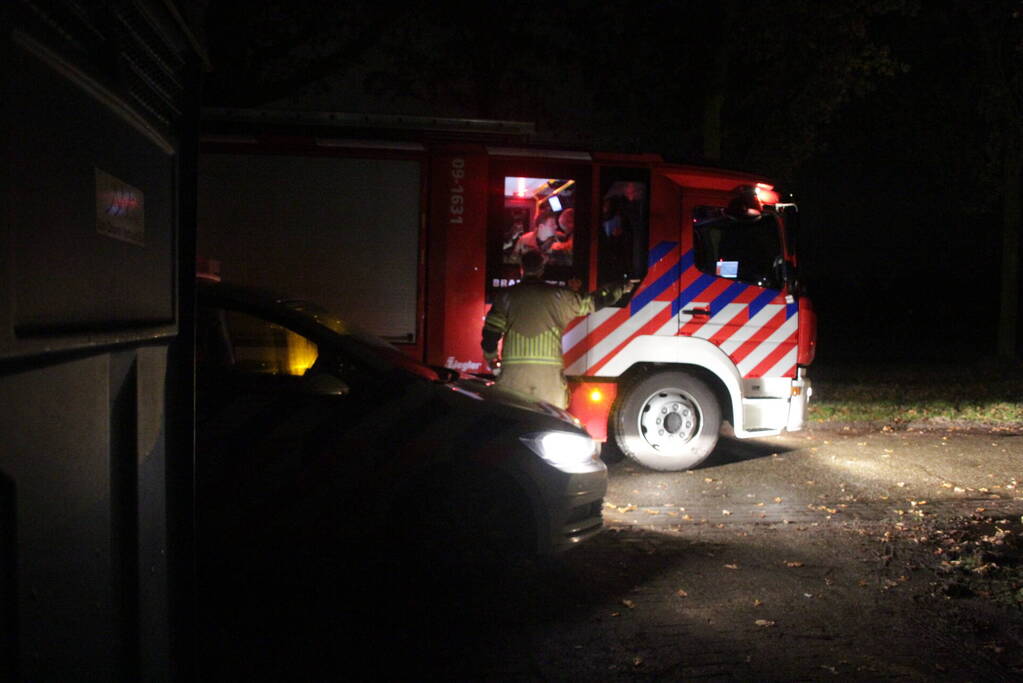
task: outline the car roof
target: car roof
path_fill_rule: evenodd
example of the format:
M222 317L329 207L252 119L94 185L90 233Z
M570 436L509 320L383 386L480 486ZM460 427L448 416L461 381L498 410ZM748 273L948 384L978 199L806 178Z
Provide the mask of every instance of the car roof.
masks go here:
M288 296L280 292L269 289L220 281L215 281L203 278L197 278L197 291L202 297L223 301L227 301L254 306L284 306L289 302L300 301L296 298Z

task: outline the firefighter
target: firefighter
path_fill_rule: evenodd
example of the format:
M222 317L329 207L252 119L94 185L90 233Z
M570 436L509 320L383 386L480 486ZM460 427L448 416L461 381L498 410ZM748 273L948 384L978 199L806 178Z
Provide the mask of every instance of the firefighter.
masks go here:
M558 219L556 214L548 208L544 208L536 219L536 228L522 235L515 245L514 252L521 262L522 256L531 251L537 251L543 254L548 253L557 238Z
M572 289L548 284L542 281L545 262L543 255L536 251L529 251L522 255L520 266L523 281L497 295L484 323L481 344L487 364L493 372L500 368L497 382L501 386L563 408L568 406L567 384L564 377L561 339L564 328L576 317L588 314L616 301L633 287L631 283L609 285L589 294L581 294ZM502 357L498 360L498 342L503 339Z
M567 208L557 216L556 240L551 244L549 253L552 261L557 264L572 265L574 225L574 208Z

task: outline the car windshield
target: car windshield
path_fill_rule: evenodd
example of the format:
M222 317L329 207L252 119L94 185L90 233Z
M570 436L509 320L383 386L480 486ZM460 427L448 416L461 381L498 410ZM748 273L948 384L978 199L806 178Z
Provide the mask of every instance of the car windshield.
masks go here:
M285 306L310 318L317 324L333 332L359 348L363 355L368 355L384 366L395 367L431 381L449 381L453 379L444 368L435 368L416 361L391 344L341 319L331 312L315 303L303 300L289 300L282 302Z

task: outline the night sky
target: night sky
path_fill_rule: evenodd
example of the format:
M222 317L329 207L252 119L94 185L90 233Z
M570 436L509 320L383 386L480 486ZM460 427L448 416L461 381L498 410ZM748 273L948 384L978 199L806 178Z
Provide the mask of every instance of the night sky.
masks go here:
M752 7L736 2L597 3L593 2L436 4L410 9L382 2L304 2L301 8L260 0L241 17L233 4L214 0L196 9L211 64L202 97L207 105L483 118L534 122L541 140L605 151L656 152L673 161L708 164L766 173L794 195L804 216L801 268L820 315L820 360L976 360L996 354L1006 201L1018 246L1021 142L1023 135L1023 3L1017 0L921 2L882 0L835 3L789 0Z

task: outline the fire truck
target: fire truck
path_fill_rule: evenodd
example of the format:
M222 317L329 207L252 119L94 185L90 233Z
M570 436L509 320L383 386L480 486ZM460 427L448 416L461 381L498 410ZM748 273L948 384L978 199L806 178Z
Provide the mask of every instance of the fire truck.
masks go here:
M712 453L725 421L739 439L802 429L811 392L807 369L815 356L816 316L798 276L798 209L764 177L750 173L667 162L656 154L605 153L566 145L537 144L530 123L239 110L206 110L200 158L198 254L219 260L224 279L272 288L313 299L426 363L473 374L487 373L480 345L482 324L494 294L517 283L523 249L544 250L548 281L589 291L613 281L632 281L635 287L621 299L568 325L562 339L571 413L596 437L647 468L672 471L695 467ZM552 214L557 218L554 229L536 219Z

